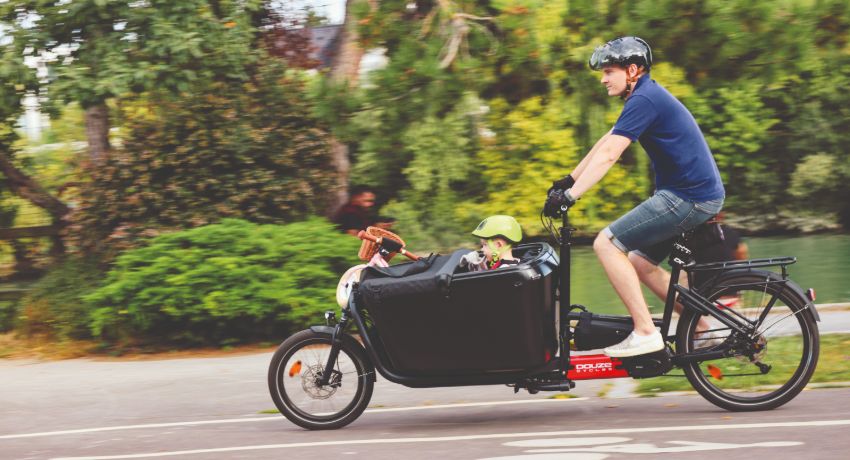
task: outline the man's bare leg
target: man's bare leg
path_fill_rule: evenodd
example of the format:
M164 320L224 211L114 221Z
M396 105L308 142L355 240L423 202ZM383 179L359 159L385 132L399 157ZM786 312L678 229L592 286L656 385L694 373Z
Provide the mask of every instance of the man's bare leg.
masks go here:
M640 281L644 284L663 301L667 301L666 300L670 279L670 273L641 256L633 252L627 256L637 273ZM711 327L705 317L701 317L696 329L698 331L703 331L707 330ZM681 315L683 307L678 301L674 306L675 311ZM682 271L679 282L687 287L687 279Z
M605 234L600 233L594 241L593 247L612 285L633 318L634 330L637 334L646 336L656 332L649 310L640 287L640 282L637 271L630 261L628 256L615 246Z

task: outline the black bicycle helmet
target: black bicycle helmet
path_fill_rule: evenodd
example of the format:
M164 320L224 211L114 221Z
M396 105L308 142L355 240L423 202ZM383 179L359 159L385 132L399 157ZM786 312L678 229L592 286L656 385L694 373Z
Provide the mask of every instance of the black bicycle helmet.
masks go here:
M614 39L595 49L589 61L590 68L594 70L600 70L603 66L614 65L626 66L633 64L644 67L648 70L652 64L652 54L651 49L647 42L639 37L631 36L627 36Z

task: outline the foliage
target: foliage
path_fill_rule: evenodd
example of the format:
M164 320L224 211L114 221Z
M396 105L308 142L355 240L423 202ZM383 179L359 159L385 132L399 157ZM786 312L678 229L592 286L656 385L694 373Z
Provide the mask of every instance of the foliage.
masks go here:
M402 173L411 187L400 194L400 198L389 203L383 210L399 221L398 229L404 236L411 247L433 250L455 247L469 239L468 234L481 218L480 216L465 216L457 212L457 204L471 193L481 190L480 168L474 164L474 153L476 149L473 115L476 108L476 99L470 99L443 118L429 117L409 127L402 137L405 146L411 153L412 158ZM368 168L369 163L364 160L359 164Z
M91 337L89 326L90 322L89 314L90 310L83 298L97 288L103 280L103 272L94 260L77 257L69 257L51 268L47 274L33 285L30 292L20 302L16 319L18 333L28 336L45 335L59 340L74 339L86 339Z
M149 236L165 230L187 228L207 224L223 217L237 217L259 222L280 222L318 213L326 203L326 191L336 182L336 174L327 167L330 161L327 135L310 117L310 105L303 95L303 82L294 74L288 74L280 62L270 61L258 67L252 81L238 85L217 83L177 98L166 98L154 93L125 103L121 106L127 134L122 147L99 169L91 172L91 180L83 186L80 202L72 217L75 233L83 249L101 251L133 247L140 236Z
M617 118L622 102L606 96L586 63L593 47L620 35L639 35L653 44L655 61L651 76L686 104L699 123L716 158L727 189L726 210L756 229L799 228L797 216L814 209L850 225L850 204L842 198L848 192L846 144L850 141L850 101L843 87L850 83L850 8L845 2L794 0L780 2L639 0L625 8L621 0L553 2L518 0L416 2L414 11L397 1L382 1L377 11L360 6L361 45L385 48L390 64L369 76L376 84L344 96L327 88L318 94L325 108L323 118L354 147L354 177L377 187L399 221L398 227L422 242L451 241L449 220L464 222L494 212L515 214L532 235L540 231L534 215L549 182L568 172ZM637 147L629 150L606 180L587 194L575 211L580 231L593 232L652 192L652 170L644 153ZM469 97L476 97L488 116L472 116L465 145L478 147L469 161L464 153L453 160L465 164L459 171L449 173L423 167L423 153L416 154L407 134L414 126L445 123ZM433 184L438 176L463 175L470 160L474 166L467 182L482 182L482 186L466 188L459 202L457 188L434 189L427 198L415 192L418 183ZM433 143L433 163L448 168L458 165L444 162L448 149L457 150L459 130L445 129ZM447 18L466 20L465 49L449 67L439 66L458 31ZM807 170L808 166L835 165L829 178Z
M104 285L85 299L93 306L90 317L92 334L108 342L131 338L145 342L198 345L219 344L278 338L314 322L320 311L335 308L334 293L338 278L348 267L355 264L359 241L338 231L328 222L318 219L284 225L262 225L227 218L221 223L155 237L147 247L127 251L118 258Z
M510 111L506 102L499 100L491 101L492 112L487 126L495 132L478 154L477 161L488 191L486 199L474 208L481 209L482 218L492 214L510 214L519 220L527 236L541 234L539 215L545 193L553 180L570 172L572 167L581 159L575 140L574 130L570 126L564 98L554 95L546 106L540 97L526 99ZM629 204L634 201L634 177L630 178L628 172L632 167L625 162L614 167L603 182L599 193L586 197L572 215L572 222L581 228L597 227L628 210Z
M257 0L230 2L187 0L176 2L163 0L129 1L80 0L71 2L49 2L41 0L23 0L0 5L0 19L8 26L7 35L12 37L12 46L17 52L15 63L23 57L45 59L51 69L51 101L78 101L84 109L130 91L163 90L187 91L191 81L220 79L243 80L247 77L245 65L256 60L256 53L245 53L257 38L253 20L262 10L264 2Z

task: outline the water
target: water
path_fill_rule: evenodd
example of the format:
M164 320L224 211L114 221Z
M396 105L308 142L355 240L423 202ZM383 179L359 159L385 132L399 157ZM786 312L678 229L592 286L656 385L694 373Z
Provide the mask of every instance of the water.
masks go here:
M795 256L799 262L788 267L788 272L791 278L805 289L810 287L816 290L818 303L850 302L850 234L835 235L790 236L778 237L748 237L743 240L748 245L751 258L763 258L785 256ZM591 248L587 246L579 246L572 249L571 294L571 302L586 305L592 312L614 314L628 314L611 285ZM648 289L644 288L644 295L648 302L653 313L660 313L663 309L663 302L652 294ZM661 266L669 269L666 262Z

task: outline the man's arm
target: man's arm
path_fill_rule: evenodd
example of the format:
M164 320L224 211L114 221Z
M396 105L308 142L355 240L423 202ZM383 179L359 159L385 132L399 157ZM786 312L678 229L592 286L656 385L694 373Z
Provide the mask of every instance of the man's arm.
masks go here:
M593 151L586 158L587 161L582 171L579 172L580 177L576 177L576 182L570 190L570 194L573 198L577 199L598 182L618 160L627 147L631 144L631 140L626 137L609 133L601 140L601 144L593 148L597 151Z
M586 168L588 163L590 159L599 148L610 135L613 130L614 129L610 130L599 139L594 145L590 151L581 161L575 168L571 174L574 180L578 180L578 179Z

